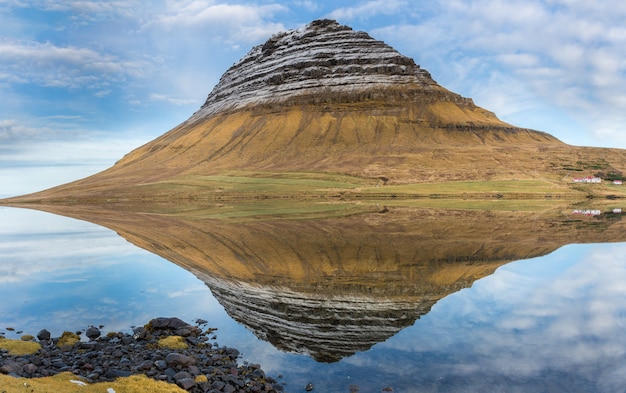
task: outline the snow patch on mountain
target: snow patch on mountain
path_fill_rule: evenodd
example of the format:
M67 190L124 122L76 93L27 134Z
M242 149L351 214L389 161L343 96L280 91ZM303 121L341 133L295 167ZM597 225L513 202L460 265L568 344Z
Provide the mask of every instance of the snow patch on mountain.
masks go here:
M385 43L374 39L364 32L355 31L332 20L316 20L302 28L276 34L263 44L255 47L223 75L200 110L193 115L192 119L259 104L283 102L293 97L334 92L357 92L374 88L407 84L417 85L425 89L438 86L427 71L420 68L411 58L404 56Z

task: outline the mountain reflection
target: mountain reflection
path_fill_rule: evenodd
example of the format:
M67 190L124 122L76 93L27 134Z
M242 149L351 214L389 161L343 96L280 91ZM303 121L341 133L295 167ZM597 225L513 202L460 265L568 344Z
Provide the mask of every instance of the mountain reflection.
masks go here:
M347 204L300 214L289 208L289 214L258 214L260 203L252 213L244 206L158 205L137 207L112 204L103 206L35 206L39 209L92 222L110 228L132 243L173 262L190 271L207 284L230 316L281 350L308 354L320 362L334 362L386 340L427 313L438 300L473 283L507 262L545 255L566 244L579 243L626 241L625 223L620 213L578 217L569 209L525 212L421 208Z

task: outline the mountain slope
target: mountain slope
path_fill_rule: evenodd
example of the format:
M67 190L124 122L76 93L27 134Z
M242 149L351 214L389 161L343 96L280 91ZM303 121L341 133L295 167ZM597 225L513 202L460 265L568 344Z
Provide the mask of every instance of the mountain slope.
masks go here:
M177 193L173 184L185 184L190 176L227 174L236 171L252 172L257 177L271 177L278 173L308 173L343 174L364 180L384 179L385 184L404 184L469 180L534 179L560 180L575 171L597 166L615 174L626 170L626 155L619 149L580 148L567 145L546 133L515 127L499 120L494 114L475 105L472 100L449 91L437 84L430 75L412 60L382 42L330 20L318 20L300 29L277 34L262 45L257 46L226 72L209 95L204 105L185 122L151 142L129 153L110 169L85 179L30 196L30 200L43 199L78 199L146 196L142 186L167 181L173 194Z

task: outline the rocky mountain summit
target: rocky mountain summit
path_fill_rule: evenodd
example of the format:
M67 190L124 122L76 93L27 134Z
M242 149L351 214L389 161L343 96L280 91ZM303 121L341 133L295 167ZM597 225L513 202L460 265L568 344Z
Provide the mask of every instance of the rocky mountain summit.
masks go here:
M334 20L315 20L302 28L276 34L261 45L255 47L224 74L194 118L214 114L220 111L238 109L251 105L270 103L286 103L288 99L318 96L317 100L330 93L354 94L361 91L392 86L413 85L425 90L441 90L427 71L415 64L414 60L403 55L383 42L374 39L364 32L355 31Z

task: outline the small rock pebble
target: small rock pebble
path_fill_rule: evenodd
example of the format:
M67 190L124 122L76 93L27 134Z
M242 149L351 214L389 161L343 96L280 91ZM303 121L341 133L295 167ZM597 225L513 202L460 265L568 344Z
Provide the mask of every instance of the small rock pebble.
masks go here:
M282 391L283 387L265 374L258 364L238 364L239 351L233 348L221 347L210 343L207 335L212 333L215 329L209 329L205 332L198 326L189 325L178 318L155 318L144 327L134 328L133 334L113 333L102 335L99 329L93 326L88 328L85 333L90 341L79 341L70 348L57 346L59 338L51 338L50 333L44 329L36 335L43 349L32 355L13 356L6 351L0 351L0 372L17 377L45 377L68 371L84 378L89 382L104 382L135 374L144 374L151 378L175 384L183 389L193 393L222 392L273 392ZM163 348L158 345L159 340L173 335L185 337L187 349L175 349ZM203 320L197 320L198 325L208 323Z

